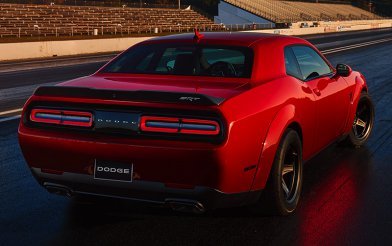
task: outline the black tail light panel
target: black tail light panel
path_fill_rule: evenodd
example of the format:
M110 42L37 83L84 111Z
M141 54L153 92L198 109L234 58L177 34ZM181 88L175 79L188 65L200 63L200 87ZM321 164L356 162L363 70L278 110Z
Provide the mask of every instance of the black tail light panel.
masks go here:
M30 113L30 121L37 123L64 126L71 126L87 128L91 128L93 125L93 114L87 111L71 110L56 109L46 108L33 108Z
M172 140L206 141L214 143L219 143L224 141L226 128L224 120L217 112L209 111L165 109L160 109L136 107L109 106L97 105L79 105L71 103L62 104L61 108L54 106L59 103L45 102L38 102L30 104L23 118L24 124L29 127L44 128L49 130L62 131L72 131L84 134L109 134L115 136L124 136L135 138L167 139ZM42 122L39 118L45 117L46 122ZM49 110L49 115L43 110ZM73 122L70 124L66 124L69 120ZM91 120L87 124L87 118ZM166 121L159 121L164 118ZM49 122L51 120L56 122Z

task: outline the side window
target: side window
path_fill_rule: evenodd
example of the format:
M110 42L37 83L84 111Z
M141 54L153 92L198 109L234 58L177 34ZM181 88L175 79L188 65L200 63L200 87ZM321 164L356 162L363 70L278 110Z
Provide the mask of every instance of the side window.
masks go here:
M298 65L296 59L292 50L291 47L286 47L284 50L284 56L285 62L286 74L302 80L303 78Z
M328 65L320 56L318 53L311 48L306 46L296 46L292 47L293 52L298 62L302 75L302 79L307 80L324 75L329 74L333 71L331 69Z

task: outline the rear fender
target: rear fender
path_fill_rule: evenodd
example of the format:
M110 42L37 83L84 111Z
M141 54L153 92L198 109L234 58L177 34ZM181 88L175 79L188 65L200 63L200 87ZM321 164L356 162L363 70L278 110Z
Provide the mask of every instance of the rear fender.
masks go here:
M345 128L345 133L349 133L350 132L352 127L352 123L354 120L356 112L356 110L362 91L368 91L367 84L366 86L366 81L363 75L359 73L357 73L355 77L355 80L354 89L352 93L352 97L351 97L349 113L347 121Z
M295 122L295 113L296 113L294 105L286 105L277 113L272 122L268 130L267 135L263 143L263 146L261 152L257 169L252 186L251 190L259 190L264 188L268 179L269 175L275 156L280 140L286 128L293 122Z

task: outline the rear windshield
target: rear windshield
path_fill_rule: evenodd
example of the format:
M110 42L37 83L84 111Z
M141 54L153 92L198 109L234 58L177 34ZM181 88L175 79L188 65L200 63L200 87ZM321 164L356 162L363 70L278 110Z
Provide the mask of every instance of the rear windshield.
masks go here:
M251 75L251 71L253 59L253 54L251 48L241 47L222 47L214 46L188 45L177 45L149 44L134 47L121 55L105 67L101 72L108 73L145 74L183 75L192 76L205 76L228 77L249 78Z

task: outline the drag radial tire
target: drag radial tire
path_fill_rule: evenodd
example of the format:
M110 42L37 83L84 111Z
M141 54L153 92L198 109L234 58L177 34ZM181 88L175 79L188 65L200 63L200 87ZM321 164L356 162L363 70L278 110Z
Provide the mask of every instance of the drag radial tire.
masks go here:
M374 124L375 112L373 103L370 97L367 92L362 92L358 103L355 115L354 121L353 121L351 130L347 138L347 143L352 146L359 147L365 144L369 137L373 128Z
M300 137L296 131L288 128L284 133L277 150L266 187L259 201L251 207L252 212L259 214L266 214L264 213L282 215L288 215L294 212L298 204L301 192L302 184L302 170L303 166L302 153L302 145Z

